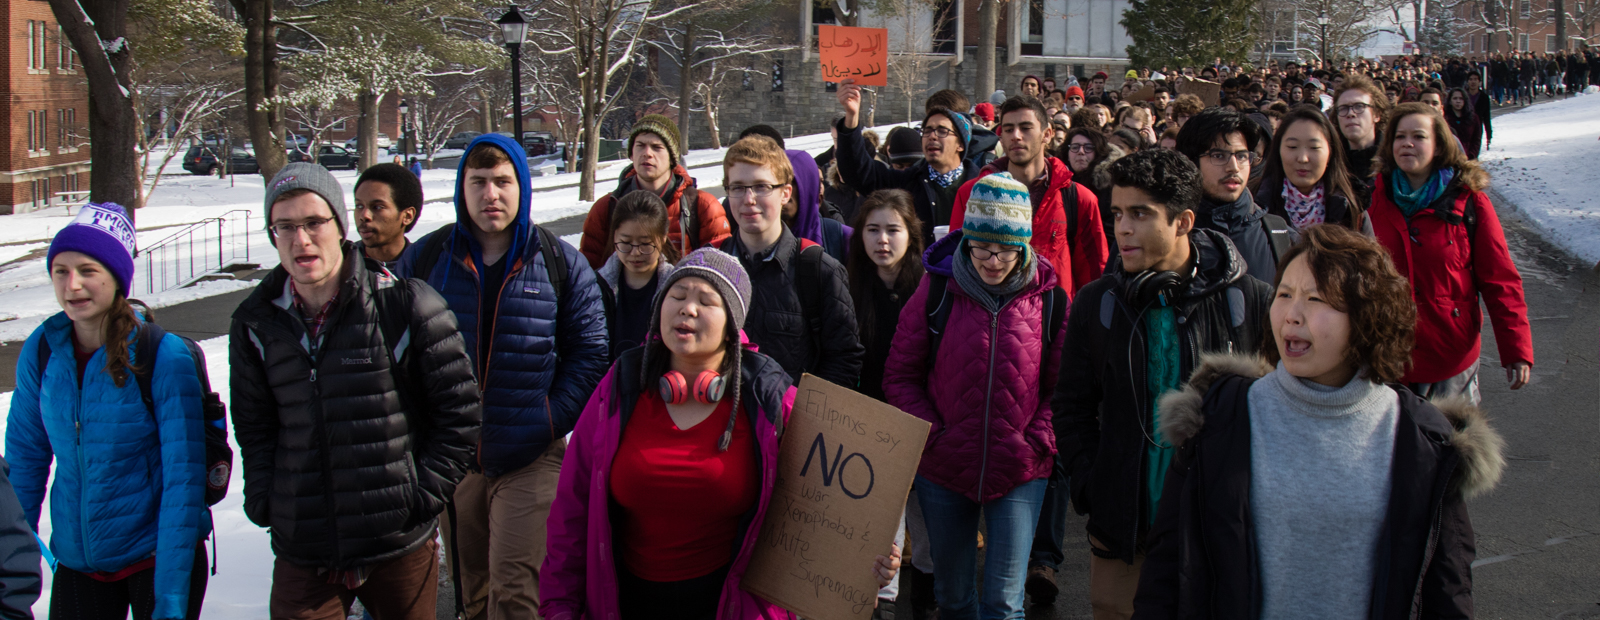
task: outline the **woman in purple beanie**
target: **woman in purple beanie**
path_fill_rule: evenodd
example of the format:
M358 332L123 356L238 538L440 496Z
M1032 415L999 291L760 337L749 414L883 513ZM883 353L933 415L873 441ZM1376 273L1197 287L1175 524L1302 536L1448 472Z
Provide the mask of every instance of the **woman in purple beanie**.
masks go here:
M36 532L53 461L56 475L50 487L51 549L59 561L50 590L51 618L122 620L131 613L136 620L198 618L207 578L202 540L212 527L205 501L206 476L201 384L186 343L171 333L141 348L141 338L156 333L128 301L133 273L134 228L121 205L90 204L53 239L46 262L61 311L48 319L23 343L5 437L5 454L11 465L10 477L29 524ZM154 351L153 359L139 359L141 351Z

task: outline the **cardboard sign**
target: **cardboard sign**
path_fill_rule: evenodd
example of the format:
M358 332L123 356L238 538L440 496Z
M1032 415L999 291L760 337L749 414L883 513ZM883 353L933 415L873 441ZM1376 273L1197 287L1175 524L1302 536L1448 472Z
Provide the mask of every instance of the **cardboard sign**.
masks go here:
M1137 102L1150 101L1155 99L1155 84L1152 82L1146 84L1129 96L1123 99L1130 102Z
M838 82L852 77L857 85L886 86L888 54L887 45L887 29L818 25L818 44L822 74L824 82Z
M1221 84L1197 78L1189 78L1182 81L1177 87L1177 93L1182 94L1193 94L1200 98L1203 104L1208 107L1220 105Z
M871 616L879 589L873 571L876 556L889 554L930 429L929 423L853 391L808 374L799 383L795 405L779 449L777 479L752 558L741 585L745 590L807 618L823 620L867 619Z

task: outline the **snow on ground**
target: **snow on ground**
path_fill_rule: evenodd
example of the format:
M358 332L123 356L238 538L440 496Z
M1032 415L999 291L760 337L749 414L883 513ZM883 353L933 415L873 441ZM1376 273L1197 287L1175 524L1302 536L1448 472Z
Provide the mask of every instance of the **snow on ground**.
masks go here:
M148 205L137 213L140 246L158 242L188 224L236 211L245 211L246 229L252 229L247 241L249 260L267 269L277 265L277 253L261 230L263 181L258 175L240 175L225 179L193 175L183 170L180 157L170 162ZM48 246L50 238L73 218L65 207L0 217L0 320L0 341L22 340L50 315L58 311L42 256L18 261ZM578 172L532 178L530 186L534 193L530 216L538 223L586 213L590 203L578 199ZM425 205L417 226L407 235L414 240L456 219L452 201L457 171L452 167L422 171L424 198L434 201ZM252 286L248 281L215 281L154 295L137 291L135 296L157 308ZM683 159L703 188L721 182L717 166L727 149L703 149L689 152ZM816 154L831 147L831 137L825 133L786 139L786 147ZM629 162L623 161L601 162L596 174L598 191L608 191ZM354 171L332 171L345 190L346 206L354 206L353 187L358 175ZM883 136L894 126L875 128ZM161 153L154 153L151 161L159 162ZM141 259L137 269L145 269Z
M1544 237L1589 262L1600 262L1600 176L1596 162L1600 157L1600 95L1583 95L1560 101L1536 105L1494 119L1495 139L1492 146L1479 157L1492 176L1492 189L1535 222Z

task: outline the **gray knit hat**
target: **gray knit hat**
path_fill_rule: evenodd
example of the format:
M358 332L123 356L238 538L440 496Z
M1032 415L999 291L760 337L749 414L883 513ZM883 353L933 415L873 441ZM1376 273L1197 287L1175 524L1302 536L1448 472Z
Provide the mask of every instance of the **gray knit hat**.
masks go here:
M707 281L720 295L736 334L744 328L752 290L748 274L736 257L713 248L700 248L690 253L674 266L674 270L658 287L654 301L647 338L659 334L661 309L666 295L675 282L687 277L696 277ZM739 336L735 335L725 345L732 356L731 377L724 377L729 389L724 392L724 398L733 398L730 418L718 445L719 451L725 451L731 442L733 427L739 413L739 400L742 383L741 379L742 347ZM652 365L649 358L650 347L646 346L641 372L648 374ZM657 377L642 376L641 385L653 385Z
M272 208L280 195L296 189L307 189L319 195L328 203L334 219L337 223L342 237L346 235L348 215L344 200L342 187L336 178L325 168L318 164L299 162L286 165L267 183L264 204L264 215L270 236L276 237L271 233L272 215Z

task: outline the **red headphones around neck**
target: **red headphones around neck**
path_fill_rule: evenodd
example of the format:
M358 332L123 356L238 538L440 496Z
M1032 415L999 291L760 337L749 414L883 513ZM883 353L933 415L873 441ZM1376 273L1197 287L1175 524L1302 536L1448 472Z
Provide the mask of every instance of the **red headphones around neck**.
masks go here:
M684 375L674 370L669 370L660 378L659 385L661 398L668 404L677 405L686 403L691 394L696 401L705 404L713 404L721 400L725 387L726 379L716 372L709 370L700 372L694 382L692 392Z

